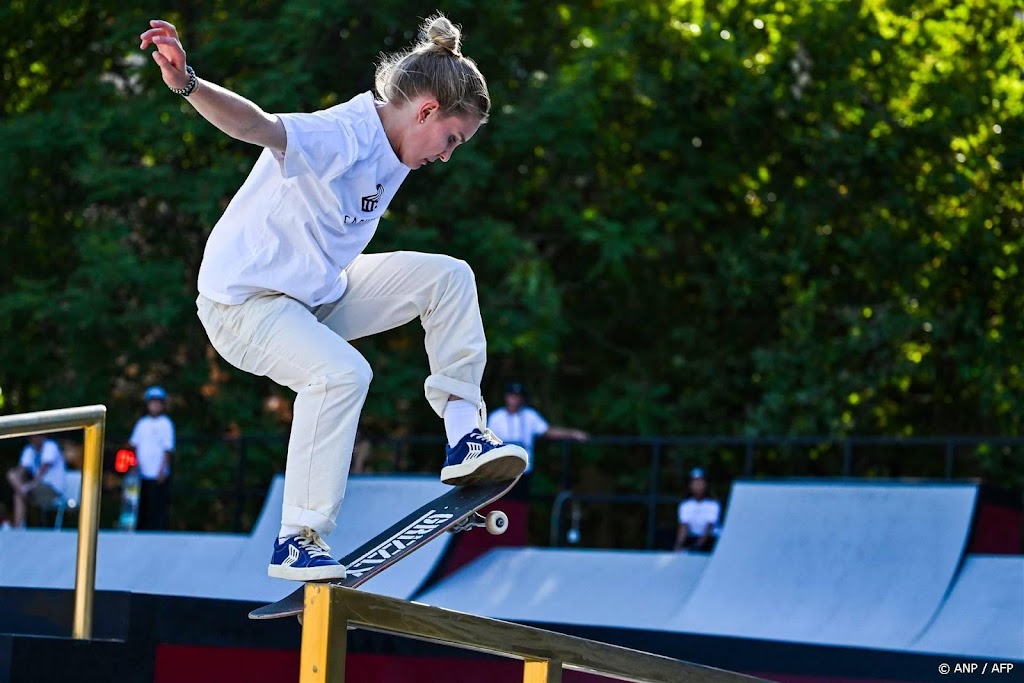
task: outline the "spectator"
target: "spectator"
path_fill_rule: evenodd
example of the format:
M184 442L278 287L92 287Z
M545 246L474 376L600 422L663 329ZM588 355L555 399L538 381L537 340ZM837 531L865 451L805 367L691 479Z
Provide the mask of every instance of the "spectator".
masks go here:
M705 552L712 550L717 539L720 508L718 501L707 497L707 483L704 471L698 467L691 471L689 486L691 497L680 503L678 510L679 525L674 550L687 549Z
M65 463L63 453L56 442L42 435L34 435L29 438L28 443L22 451L18 465L8 471L7 478L14 492L13 506L14 510L13 527L22 528L26 526L27 508L29 502L41 508L46 508L63 494L65 486Z
M175 447L175 429L172 421L165 413L167 395L164 389L158 386L151 386L146 390L144 397L147 413L136 422L129 441L135 451L138 471L141 481L141 487L137 528L141 530L165 530L168 525L169 491L169 478L171 470L171 457Z
M578 429L550 425L535 409L527 404L527 392L522 382L512 382L505 386L504 407L491 412L488 418L488 426L498 438L507 443L519 445L526 450L528 457L528 464L521 481L522 485L520 493L524 493L534 464L533 448L535 438L539 436L551 439L568 439L585 442L589 437L587 433Z

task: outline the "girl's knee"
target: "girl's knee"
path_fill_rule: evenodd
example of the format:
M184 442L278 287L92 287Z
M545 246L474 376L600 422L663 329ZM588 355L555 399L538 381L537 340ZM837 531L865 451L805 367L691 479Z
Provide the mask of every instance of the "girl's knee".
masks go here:
M475 286L475 275L471 267L466 261L452 257L443 255L438 257L441 261L442 271L447 278L456 283L462 283Z
M333 388L354 388L365 393L368 389L373 377L372 368L366 360L361 357L350 362L344 370L332 372L323 376L322 380L329 390Z

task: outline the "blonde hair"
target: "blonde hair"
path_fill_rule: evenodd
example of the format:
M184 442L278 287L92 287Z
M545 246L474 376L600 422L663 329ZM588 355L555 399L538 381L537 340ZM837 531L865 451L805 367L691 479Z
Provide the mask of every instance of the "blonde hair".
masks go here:
M491 105L486 81L473 60L461 53L461 31L459 26L452 24L441 12L427 18L420 27L420 40L411 47L401 52L389 55L382 54L375 75L375 85L378 97L385 102L396 101L407 102L419 96L431 95L438 100L441 115L477 118L482 123L487 121Z

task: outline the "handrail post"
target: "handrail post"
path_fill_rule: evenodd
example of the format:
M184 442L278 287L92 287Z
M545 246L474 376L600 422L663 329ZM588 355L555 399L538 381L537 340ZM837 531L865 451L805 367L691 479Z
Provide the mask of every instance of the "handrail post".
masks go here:
M344 683L347 642L347 620L338 607L327 584L307 583L305 587L305 597L301 643L299 683Z
M82 479L76 564L72 637L76 639L88 639L92 637L93 623L97 541L98 537L103 444L105 424L105 407L103 414L95 424L84 427L84 437Z
M560 660L524 660L523 683L561 683L562 677L562 668Z

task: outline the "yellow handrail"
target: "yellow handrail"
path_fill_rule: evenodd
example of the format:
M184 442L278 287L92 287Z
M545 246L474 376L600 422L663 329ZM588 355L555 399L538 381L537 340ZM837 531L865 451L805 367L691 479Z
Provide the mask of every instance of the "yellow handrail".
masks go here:
M78 639L88 639L92 637L97 539L98 535L102 462L106 407L102 405L88 406L27 413L0 417L0 438L10 438L40 434L74 428L84 428L84 442L76 567L72 637Z
M328 584L306 584L300 664L300 683L344 683L347 628L351 626L520 659L524 662L523 683L560 683L563 668L639 683L749 683L758 679L740 674L528 626L482 617Z

